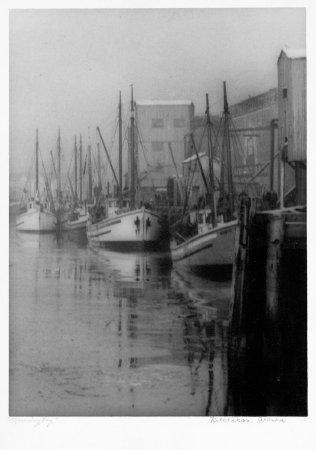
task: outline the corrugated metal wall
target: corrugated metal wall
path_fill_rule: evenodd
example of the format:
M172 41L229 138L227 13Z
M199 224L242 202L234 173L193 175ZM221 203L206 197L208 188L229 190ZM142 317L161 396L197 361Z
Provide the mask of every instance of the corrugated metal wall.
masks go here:
M286 137L288 141L288 161L306 161L306 58L292 59L288 58L286 54L282 52L278 61L278 72L279 124L279 135L280 143L283 147Z

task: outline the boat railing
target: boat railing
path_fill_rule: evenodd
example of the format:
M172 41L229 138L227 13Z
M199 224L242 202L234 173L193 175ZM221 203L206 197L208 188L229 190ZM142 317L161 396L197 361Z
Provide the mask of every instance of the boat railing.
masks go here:
M174 232L174 235L176 239L178 244L185 241L186 240L180 233L176 232Z

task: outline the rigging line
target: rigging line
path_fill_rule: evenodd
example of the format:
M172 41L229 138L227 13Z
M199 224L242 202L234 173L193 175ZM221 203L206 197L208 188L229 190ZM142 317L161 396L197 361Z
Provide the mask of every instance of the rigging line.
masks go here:
M110 144L110 148L109 152L111 156L112 154L112 150L114 149L115 139L115 134L112 141ZM113 154L113 158L118 160L118 152L115 154ZM116 134L118 127L118 121L116 126L115 133ZM117 144L116 149L118 146Z
M114 145L115 136L117 131L118 125L118 119L116 122L116 126L114 132L114 134L111 141L110 142L109 148L108 152L109 150L109 155L112 156L111 153L113 149ZM108 170L109 165L109 161L107 160L106 162L107 166L106 166ZM113 132L112 133L113 135Z
M117 108L114 109L113 108L105 118L103 123L103 120L102 123L102 127L107 128L111 127L115 122L116 120L117 112Z
M53 203L53 197L52 194L51 187L46 171L43 159L42 154L39 148L39 152L43 168L44 172L44 176L46 181L46 189L49 200L49 201ZM52 207L54 207L54 206L52 203ZM49 190L49 191L47 190L48 188Z
M138 138L137 142L139 141L142 148L145 162L147 166L147 168L152 167L153 167L152 165L148 163L148 160L146 154L146 150L148 151L145 147L143 143L142 136L139 129L138 128L136 121L135 123L135 127L137 135L138 133L139 139Z
M116 134L118 126L118 119L114 119L113 122L113 126L112 130L110 134L112 137L110 141L110 143L108 147L108 151L110 156L113 148ZM105 165L105 175L107 171L109 166L109 162L110 161L106 160ZM100 136L98 140L95 140L101 144ZM97 128L96 130L96 135L97 133Z
M199 166L200 171L205 188L207 192L208 195L209 193L209 189L207 181L205 175L202 165L201 161L200 160L198 150L196 147L194 140L193 133L189 136L191 136L191 138L194 150L196 154L196 156Z
M202 145L206 129L206 128L204 125L200 139L198 149L198 153L200 152ZM196 174L196 168L198 160L197 155L196 157L195 164L195 168L193 172L193 178ZM191 148L193 148L193 145L191 141ZM191 163L190 161L190 165L191 167ZM193 179L192 182L193 184Z
M183 208L182 216L181 220L183 220L188 206L189 204L189 200L193 182L196 171L197 165L197 157L194 162L194 166L193 171L191 167L193 161L190 161L188 169L188 178L186 187L185 192L185 200ZM203 140L199 141L202 142L202 141ZM191 146L192 148L192 143Z
M98 170L98 163L97 163L95 155L93 151L91 151L93 163L94 163L93 168L92 166L93 175L96 175Z
M190 190L193 183L194 178L196 174L197 161L197 157L194 162L195 166L194 165L194 170L191 172L191 165L193 162L194 161L190 161L189 165L189 169L188 169L191 173L191 177L190 188ZM200 151L202 145L206 129L205 123L203 127L202 133L200 137L199 145L198 147ZM191 141L190 147L193 148L192 142ZM203 122L205 120L204 118ZM190 173L189 174L190 177Z
M129 121L129 117L128 117L130 113L129 108L130 107L126 108L125 116L122 118L122 122L126 124L127 123L128 125ZM128 126L127 124L126 126Z
M141 145L142 150L144 157L145 162L147 166L147 169L149 169L149 166L152 167L154 166L150 165L149 164L146 155L145 149L142 141L142 137L136 121L135 120L135 125L136 133L138 134L139 138L137 141L139 141ZM150 171L147 171L147 175L151 184L153 189L155 190L155 186Z
M31 172L32 169L35 165L35 152L36 151L32 152L32 156L30 164L28 169L27 176L24 187L22 195L22 199L25 190L31 194L32 193L28 191L30 190L31 192L31 188L27 189L29 182L30 184Z
M210 170L208 167L206 170L207 179L210 180ZM203 134L203 138L205 133L205 132L207 129L207 123L206 126L204 127ZM209 162L211 163L214 167L214 162L215 158L213 158L213 160ZM211 146L212 144L212 133L210 133L210 134ZM209 157L211 156L207 155L209 159L211 158Z
M220 119L220 121L217 129L217 133L215 137L214 148L214 152L216 155L216 148L218 149L217 154L217 156L221 157L221 155L219 143L219 138L221 129L223 125L223 114Z
M139 130L137 121L135 119L135 128L137 133L139 137L139 140L141 144L143 151L145 161L147 166L151 166L151 167L153 166L149 164L146 155L144 143L140 130ZM146 150L148 151L147 147Z
M188 182L188 185L185 194L185 201L183 209L182 217L182 221L183 219L189 204L189 200L194 177L197 165L197 159L196 159L194 164L194 168L191 175L191 181L190 179L190 172L187 178L189 178ZM189 173L191 167L191 163L189 167Z
M110 145L109 150L111 151L114 144L116 134L118 127L118 119L116 119L115 123L115 127L113 127L112 134L113 136L111 142L110 140Z
M72 154L70 162L68 167L68 171L66 173L66 179L64 181L64 185L63 183L62 189L63 191L66 187L66 186L68 179L69 175L72 162L72 161L74 157L74 152L72 152Z
M108 158L106 158L106 160L104 164L104 175L106 176L109 166L110 166ZM108 148L109 157L110 155L111 157L111 152L113 148L113 143L114 139L112 139ZM100 137L99 135L99 143L102 144ZM116 129L115 131L114 133L116 133ZM111 133L112 135L113 133L113 132ZM114 137L115 139L115 134Z
M53 176L54 170L53 168L52 168L49 173L49 183L51 184ZM53 153L52 150L50 151L51 157L53 157ZM50 163L51 165L51 160Z

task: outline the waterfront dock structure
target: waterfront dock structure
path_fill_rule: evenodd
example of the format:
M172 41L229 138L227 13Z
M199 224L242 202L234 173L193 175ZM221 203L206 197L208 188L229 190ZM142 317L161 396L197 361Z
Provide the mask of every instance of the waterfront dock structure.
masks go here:
M306 207L296 207L279 210L260 211L258 200L247 198L242 201L239 213L240 226L237 245L233 279L233 294L230 313L230 344L232 352L232 372L241 382L250 383L259 396L268 388L271 395L283 396L284 410L282 410L282 401L278 403L280 410L273 412L279 416L289 409L288 401L293 401L292 411L297 415L307 415L307 254L306 231ZM264 410L257 414L270 414Z
M293 415L307 415L307 243L306 222L307 218L306 195L306 58L302 52L282 51L278 60L278 119L280 166L280 192L279 209L274 205L269 208L267 196L265 204L254 198L242 198L239 210L239 230L237 234L235 262L233 278L233 293L230 311L230 343L232 359L231 365L232 377L238 383L252 385L259 404L265 395L277 398L278 409L268 411L264 409L256 414L281 415L290 410ZM295 185L293 189L293 207L285 208L284 175L286 166L290 166L295 174ZM273 154L271 154L271 167L273 167Z

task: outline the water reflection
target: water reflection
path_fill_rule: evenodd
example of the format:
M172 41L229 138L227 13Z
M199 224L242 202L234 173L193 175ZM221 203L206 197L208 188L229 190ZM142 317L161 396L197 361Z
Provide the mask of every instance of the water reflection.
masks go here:
M103 250L97 251L64 238L58 241L54 235L18 235L12 231L10 240L10 413L20 415L187 415L224 414L226 410L227 369L226 343L230 282L213 282L173 270L168 253L147 253L127 254Z
M185 318L184 325L184 336L191 379L191 395L195 395L195 389L199 379L199 371L203 362L207 363L208 373L208 396L205 411L205 415L226 415L228 410L227 386L228 382L227 347L228 314L231 285L229 281L223 282L210 281L187 273L180 274L174 271L173 276L176 289L184 294L189 301L188 307L189 313Z

